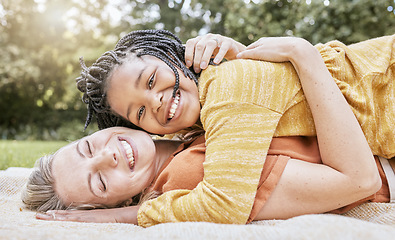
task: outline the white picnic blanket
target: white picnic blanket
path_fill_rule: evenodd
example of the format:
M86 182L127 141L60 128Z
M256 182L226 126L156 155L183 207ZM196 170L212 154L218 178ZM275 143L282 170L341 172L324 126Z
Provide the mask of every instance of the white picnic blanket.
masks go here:
M360 240L369 239L395 239L395 204L385 203L368 203L355 208L343 215L325 214L307 215L284 220L256 221L247 225L231 225L200 222L174 223L161 224L148 228L144 228L130 224L112 223L88 223L66 222L44 221L35 219L35 212L24 209L20 197L20 193L32 169L22 168L10 168L0 172L0 239L84 239L195 239L271 239L318 239L322 240L329 239L356 239Z

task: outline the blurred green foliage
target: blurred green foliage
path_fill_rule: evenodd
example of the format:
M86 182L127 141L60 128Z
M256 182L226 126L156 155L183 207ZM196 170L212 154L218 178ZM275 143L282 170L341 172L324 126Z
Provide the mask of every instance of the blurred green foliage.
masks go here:
M297 36L305 38L314 43L337 39L347 43L351 43L379 36L395 34L395 0L218 0L214 1L204 0L53 0L0 0L0 139L59 139L63 140L77 138L96 130L94 123L86 132L82 132L87 108L80 99L82 95L76 90L74 78L78 76L80 69L78 58L82 55L89 65L105 51L111 49L119 38L131 30L153 28L169 30L176 33L184 41L191 37L210 32L218 33L232 37L246 45L264 36Z

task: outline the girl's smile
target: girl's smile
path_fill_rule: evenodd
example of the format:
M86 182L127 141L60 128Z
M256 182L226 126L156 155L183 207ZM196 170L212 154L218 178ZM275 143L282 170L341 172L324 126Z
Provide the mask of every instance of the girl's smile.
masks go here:
M162 134L173 133L191 126L198 120L200 112L200 105L197 86L192 80L188 78L178 69L180 80L179 89L173 99L173 91L175 83L175 75L171 68L161 60L155 57L149 56L142 56L141 58L133 57L126 60L122 65L115 69L108 83L107 90L107 98L112 110L119 115L139 127L149 132L157 134Z

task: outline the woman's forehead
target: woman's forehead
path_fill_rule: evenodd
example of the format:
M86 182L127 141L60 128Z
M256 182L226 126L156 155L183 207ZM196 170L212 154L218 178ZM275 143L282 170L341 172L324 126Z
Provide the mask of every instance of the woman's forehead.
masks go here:
M53 167L56 166L61 165L63 164L58 164L59 162L67 160L70 162L74 160L77 155L77 145L80 140L81 142L81 139L74 141L61 148L54 154L53 159L52 165Z

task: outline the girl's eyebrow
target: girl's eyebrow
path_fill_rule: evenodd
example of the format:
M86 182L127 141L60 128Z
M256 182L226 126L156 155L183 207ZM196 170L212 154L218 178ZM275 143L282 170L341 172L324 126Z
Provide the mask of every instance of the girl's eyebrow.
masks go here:
M143 66L145 67L141 70L137 79L135 82L135 87L136 89L139 85L143 74L147 67L148 66Z
M131 119L129 118L130 114L133 104L134 103L130 103L128 106L126 115L127 121L128 119L131 123Z
M136 89L140 85L141 79L143 74L147 68L147 66L144 66L139 73L139 75L136 81L135 82L134 86ZM127 108L126 116L127 120L131 121L129 117L133 104L134 103L130 103Z

